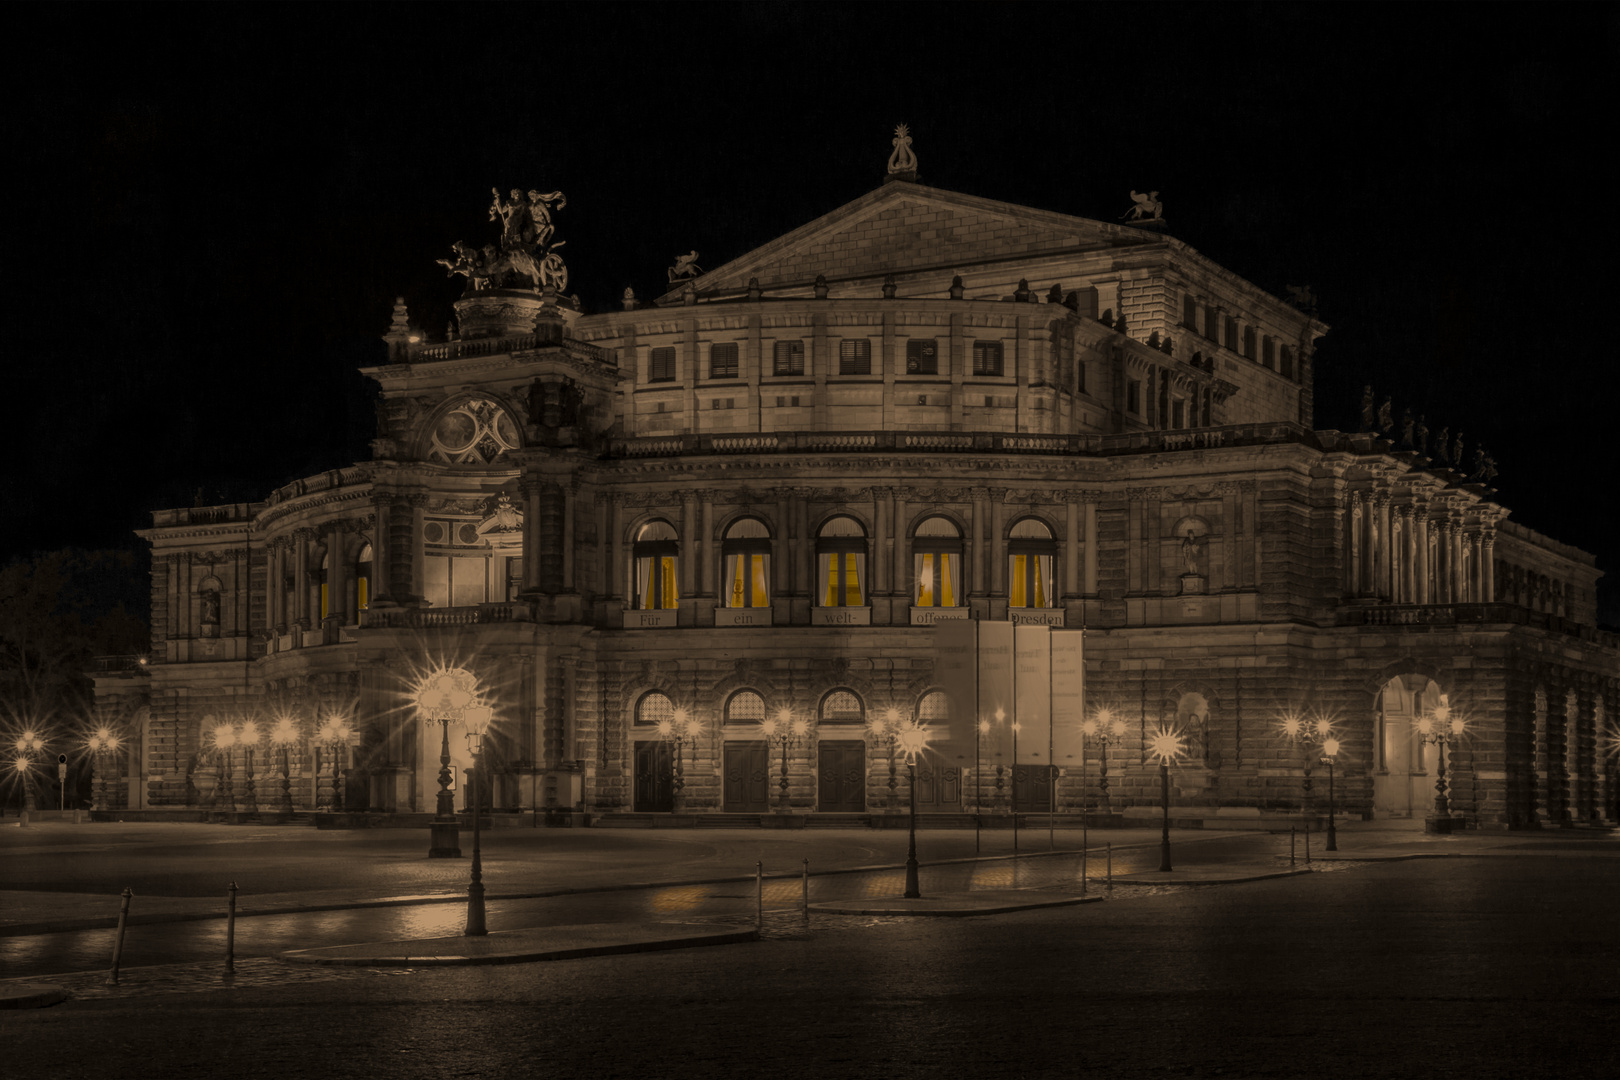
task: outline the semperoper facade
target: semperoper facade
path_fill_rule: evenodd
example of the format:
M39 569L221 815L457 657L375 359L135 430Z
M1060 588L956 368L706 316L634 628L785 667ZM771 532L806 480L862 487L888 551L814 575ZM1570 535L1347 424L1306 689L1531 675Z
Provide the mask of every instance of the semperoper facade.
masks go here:
M880 814L894 806L892 723L942 715L933 624L955 618L1085 630L1086 703L1126 722L1050 783L1045 765L991 775L933 761L919 769L920 809L931 812L1113 812L1157 804L1157 777L1145 741L1161 724L1181 732L1190 755L1173 770L1177 817L1296 813L1324 793L1316 751L1284 726L1288 716L1329 716L1343 747L1336 772L1341 813L1422 817L1434 798L1436 750L1414 727L1444 703L1468 722L1446 757L1452 811L1476 828L1614 821L1620 646L1596 626L1594 558L1509 520L1487 455L1370 405L1359 433L1313 429L1312 353L1326 329L1307 290L1281 301L1171 236L1158 192L1132 193L1115 221L1090 220L925 186L903 129L881 186L791 233L707 271L697 250L673 258L667 293L591 314L567 294L562 192L495 192L489 241L455 244L444 265L467 284L448 335L430 342L397 304L382 365L365 370L380 388L373 458L298 480L256 503L158 511L151 526L154 651L149 663L97 677L102 706L130 714L136 737L114 803L129 809L219 809L242 798L246 755L223 756L208 735L220 723L294 721L297 737L285 750L293 806L401 816L433 810L442 732L413 706L413 680L447 665L473 673L497 712L486 750L496 809L582 811L601 824L645 814ZM260 810L280 783L281 758L260 749ZM318 734L334 715L349 732L335 745ZM769 735L762 723L786 709L794 722ZM457 777L470 761L452 737Z

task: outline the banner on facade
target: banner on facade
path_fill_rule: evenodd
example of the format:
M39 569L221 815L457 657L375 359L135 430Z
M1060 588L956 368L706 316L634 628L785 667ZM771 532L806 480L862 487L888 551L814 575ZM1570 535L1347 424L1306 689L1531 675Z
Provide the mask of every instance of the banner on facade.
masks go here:
M984 767L1011 765L1013 752L1012 725L1015 719L1014 646L1014 627L1010 622L978 622L978 720L982 721L979 748L979 760Z
M1052 630L1051 635L1051 711L1053 764L1065 766L1082 764L1084 748L1083 722L1084 716L1084 693L1083 630Z
M1051 723L1051 632L1048 626L1016 625L1014 629L1016 652L1015 717L1015 758L1018 765L1050 765Z
M930 725L930 748L933 755L948 762L970 764L975 760L977 735L976 726L978 698L977 621L963 619L942 621L934 625L934 641L938 660L936 669L940 683L950 702L947 721L942 725L937 721Z

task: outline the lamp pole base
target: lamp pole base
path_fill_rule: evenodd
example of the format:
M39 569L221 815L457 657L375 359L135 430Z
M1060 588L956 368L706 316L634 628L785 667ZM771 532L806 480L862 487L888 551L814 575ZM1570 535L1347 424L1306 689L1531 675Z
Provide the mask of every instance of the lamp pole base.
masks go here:
M1460 819L1449 816L1428 816L1425 821L1425 834L1450 834L1464 829L1464 822Z
M462 852L459 845L459 822L454 820L445 822L436 820L430 823L430 842L429 857L462 857Z

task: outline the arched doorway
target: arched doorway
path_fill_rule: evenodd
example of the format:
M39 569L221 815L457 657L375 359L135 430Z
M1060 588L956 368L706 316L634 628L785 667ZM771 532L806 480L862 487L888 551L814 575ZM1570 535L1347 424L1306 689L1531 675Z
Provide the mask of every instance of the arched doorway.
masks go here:
M1426 817L1433 795L1436 746L1417 737L1414 725L1418 718L1432 711L1440 699L1441 687L1426 675L1413 673L1395 677L1384 684L1379 692L1375 707L1376 727L1374 734L1374 812L1376 817Z

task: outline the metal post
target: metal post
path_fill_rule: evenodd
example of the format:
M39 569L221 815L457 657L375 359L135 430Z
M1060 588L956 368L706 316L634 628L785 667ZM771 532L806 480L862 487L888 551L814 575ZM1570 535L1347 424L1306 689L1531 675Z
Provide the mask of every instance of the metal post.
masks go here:
M1436 815L1441 818L1449 818L1450 814L1445 769L1446 747L1447 741L1444 736L1436 736L1435 741L1437 749L1437 775L1435 807Z
M1291 826L1290 831L1290 867L1296 865L1296 827Z
M451 773L448 734L449 716L432 719L428 722L438 722L442 725L441 765L438 775L440 789L437 795L436 815L430 823L430 840L429 857L460 857L462 853L459 844L459 823L454 810L454 797L450 791ZM334 804L336 785L334 782Z
M763 891L762 862L756 862L756 931L763 931Z
M115 986L119 984L119 969L131 899L133 895L131 888L127 887L121 892L121 905L118 919L112 963L106 985Z
M803 861L802 896L802 901L803 917L807 922L809 918L808 901L808 860L806 857Z
M1112 884L1112 865L1111 842L1107 842L1106 848L1107 858L1107 869L1106 888L1111 894Z
M236 914L236 903L238 887L234 881L228 885L228 904L225 967L227 977L234 976L235 972L234 961L234 930Z
M1326 850L1337 851L1335 813L1334 758L1330 755L1328 759L1329 779L1329 817Z
M918 876L918 862L916 852L916 767L914 761L908 761L908 775L910 786L909 843L907 860L904 898L920 898L920 892Z
M480 754L474 754L470 788L472 799L473 831L473 850L471 868L471 878L468 891L468 906L465 936L481 936L486 934L484 891L481 875L481 833L480 829L481 809L479 802L478 783Z
M1167 760L1161 760L1160 766L1163 810L1161 846L1161 872L1168 872L1172 870L1169 831L1169 772Z
M1304 860L1306 865L1310 867L1311 861L1309 823L1308 818L1304 825L1303 832Z

